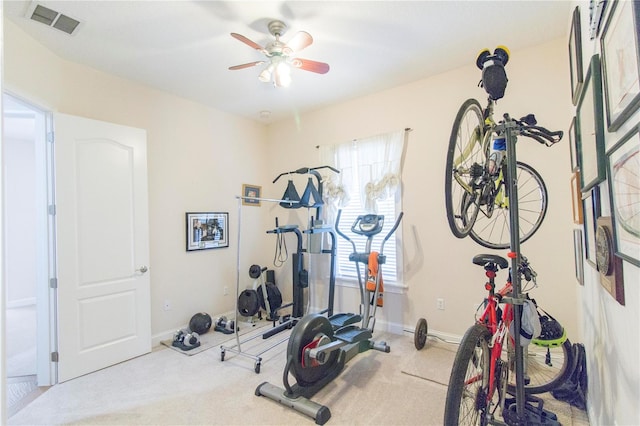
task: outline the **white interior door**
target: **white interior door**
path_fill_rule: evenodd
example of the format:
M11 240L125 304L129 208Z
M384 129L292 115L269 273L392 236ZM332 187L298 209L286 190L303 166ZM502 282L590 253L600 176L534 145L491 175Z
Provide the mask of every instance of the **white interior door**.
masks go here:
M138 129L57 113L54 117L55 135L55 154L58 286L58 381L63 382L151 351L148 205L146 154L146 131Z

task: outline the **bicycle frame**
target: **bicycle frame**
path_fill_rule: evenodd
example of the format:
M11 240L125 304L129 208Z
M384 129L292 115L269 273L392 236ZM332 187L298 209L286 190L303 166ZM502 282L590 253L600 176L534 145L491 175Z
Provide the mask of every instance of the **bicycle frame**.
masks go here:
M513 312L512 305L508 304L504 304L504 311L499 315L499 305L503 297L512 292L512 287L511 282L507 282L496 294L494 281L496 274L493 270L486 270L486 274L489 279L485 286L489 291L489 296L486 300L486 306L482 314L476 321L477 323L487 327L491 335L490 348L490 359L489 378L485 403L488 405L493 398L499 384L496 374L497 361L501 359L503 346L508 333L510 323L513 318ZM503 406L505 394L500 396L499 406ZM465 383L465 385L473 383L479 377L475 377ZM504 377L505 385L508 377Z

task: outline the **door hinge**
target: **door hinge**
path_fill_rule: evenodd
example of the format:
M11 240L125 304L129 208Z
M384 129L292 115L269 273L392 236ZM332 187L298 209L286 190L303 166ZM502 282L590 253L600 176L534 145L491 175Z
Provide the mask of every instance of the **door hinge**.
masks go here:
M50 281L50 288L55 289L59 288L58 287L58 282L57 278L51 278Z
M49 215L55 216L56 214L56 205L54 204L52 204L48 206L48 211Z
M52 143L54 143L55 139L54 134L54 132L48 132L46 138L47 138L47 142Z
M59 354L56 350L56 352L51 352L51 362L59 362Z

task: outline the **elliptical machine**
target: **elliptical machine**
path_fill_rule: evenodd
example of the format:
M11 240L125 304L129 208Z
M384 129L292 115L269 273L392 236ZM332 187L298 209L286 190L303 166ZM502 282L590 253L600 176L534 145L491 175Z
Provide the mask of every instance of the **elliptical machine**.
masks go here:
M376 342L372 340L375 323L375 314L381 298L382 275L380 268L375 275L361 273L361 264L366 265L371 273L371 263L384 264L386 259L383 253L384 245L400 224L403 213L398 216L394 225L382 241L379 253L371 252L373 237L382 231L384 223L384 216L372 214L358 216L351 228L352 232L366 237L365 252L358 252L354 241L339 230L340 210L335 225L336 232L352 244L353 251L348 258L356 264L360 293L360 314L340 313L326 317L319 314L311 314L302 318L292 330L287 349L287 359L283 376L284 389L266 382L259 385L254 393L258 396L265 396L279 403L315 419L316 424L322 425L331 418L330 409L309 399L339 375L347 362L358 354L372 349L388 353L391 348L384 342ZM289 382L289 373L297 380L292 386Z

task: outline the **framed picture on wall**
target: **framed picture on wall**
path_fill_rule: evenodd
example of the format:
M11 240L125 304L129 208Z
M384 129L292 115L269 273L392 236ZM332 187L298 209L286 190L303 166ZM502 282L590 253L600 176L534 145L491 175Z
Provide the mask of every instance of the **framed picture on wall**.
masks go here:
M583 224L583 209L581 193L580 188L580 175L579 171L575 171L571 178L572 207L573 216L573 220L575 224Z
M636 127L615 144L607 156L607 162L609 177L608 181L612 215L612 224L615 247L615 253L623 259L635 265L640 267L640 128Z
M578 6L576 6L573 12L568 46L569 50L570 77L571 81L571 92L573 105L577 104L583 81L582 49L580 15L580 10Z
M609 15L604 27L601 39L601 45L607 125L609 132L614 132L640 107L640 4L636 1L615 1L612 5Z
M583 214L584 220L583 224L585 257L588 263L593 267L597 269L596 260L596 227L597 219L601 214L599 186L595 186L591 191L583 195Z
M186 212L186 250L190 251L211 249L229 247L228 232L228 213L208 212Z
M574 247L575 272L577 281L580 285L584 285L584 269L583 258L584 260L583 251L583 247L582 230L578 229L574 229L573 233Z
M600 64L599 55L594 55L591 59L580 98L578 102L576 119L578 147L578 162L580 167L581 185L581 191L585 193L599 183L605 180L606 174L604 139L604 129L603 120Z
M260 206L261 204L260 197L261 199L261 186L247 184L243 184L242 189L242 204L250 206Z
M571 167L571 171L573 172L579 169L578 157L577 140L576 117L573 117L570 125L569 132L569 138Z

